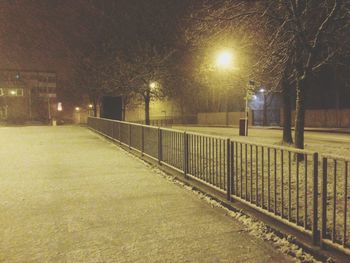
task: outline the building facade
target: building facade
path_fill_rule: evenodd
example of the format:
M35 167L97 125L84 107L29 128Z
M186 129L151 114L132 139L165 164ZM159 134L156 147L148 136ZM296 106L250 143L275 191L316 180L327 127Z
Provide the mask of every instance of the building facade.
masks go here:
M13 70L4 69L6 70L0 70L0 121L15 122L37 121L42 122L46 122L54 117L56 106L56 99L57 95L56 90L56 72Z

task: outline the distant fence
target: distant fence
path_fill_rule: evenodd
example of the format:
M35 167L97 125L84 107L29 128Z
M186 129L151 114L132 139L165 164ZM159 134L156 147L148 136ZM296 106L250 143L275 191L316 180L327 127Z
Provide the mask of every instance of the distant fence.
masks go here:
M350 256L350 250L348 204L347 200L349 195L348 176L350 159L333 156L321 155L321 162L317 152L277 146L241 142L219 137L179 131L163 128L90 117L87 125L94 130L112 139L125 146L151 158L158 162L184 174L184 176L201 182L226 195L228 200L236 200L310 237L311 242L318 245L332 247Z
M350 128L350 109L334 110L323 110L319 109L315 110L311 110L307 109L305 115L305 127L339 128ZM198 113L198 124L203 125L213 126L218 125L224 126L229 125L238 125L240 118L244 118L244 112L211 112L207 113ZM282 110L277 109L267 109L266 118L266 126L283 126L284 119L283 118ZM254 125L259 126L263 125L263 110L254 110L249 112L249 125ZM293 110L292 115L292 125L294 126L295 113Z

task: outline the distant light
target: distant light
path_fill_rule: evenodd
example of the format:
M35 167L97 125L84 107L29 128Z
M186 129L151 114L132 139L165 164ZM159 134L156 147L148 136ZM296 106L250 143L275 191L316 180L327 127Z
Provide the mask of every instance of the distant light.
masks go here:
M57 109L58 111L62 111L63 110L62 105L62 103L60 102L58 102Z
M76 112L77 111L80 111L80 107L75 107Z
M149 86L151 89L155 89L157 85L157 83L155 82L151 82Z
M262 89L261 87L260 92L262 92L262 93L266 91L263 87Z
M16 95L16 91L15 90L11 90L10 93L12 95Z
M16 78L17 80L20 79L20 76L18 72L16 75Z
M92 103L91 105L90 103L88 106L89 109L92 109L93 107Z
M233 61L233 57L232 53L226 50L221 52L220 52L217 57L216 61L216 65L221 68L226 69L232 67Z
M254 94L252 97L253 100L256 100L257 98L256 94L255 96Z

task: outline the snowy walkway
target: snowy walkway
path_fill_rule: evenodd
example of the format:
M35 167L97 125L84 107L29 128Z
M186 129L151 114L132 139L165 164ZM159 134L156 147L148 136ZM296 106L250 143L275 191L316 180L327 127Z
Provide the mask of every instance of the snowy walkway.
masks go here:
M102 139L85 128L64 126L52 127L0 128L0 262L288 262L290 259L276 251L271 245L242 231L242 226L224 213L221 209L212 207L192 193L164 179L142 163L112 144Z

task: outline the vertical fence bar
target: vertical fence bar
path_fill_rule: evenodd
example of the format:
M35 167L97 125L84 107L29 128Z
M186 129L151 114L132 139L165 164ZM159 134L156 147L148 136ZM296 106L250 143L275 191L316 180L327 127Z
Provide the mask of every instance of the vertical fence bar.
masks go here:
M252 201L253 203L253 196L252 198L253 194L253 147L254 146L250 145L250 198L249 198L251 203Z
M307 156L305 153L304 160L304 228L307 229L307 219L308 215L307 210L308 206L307 201L307 193L308 181L307 183L308 177L307 160Z
M226 165L227 171L226 169L227 177L227 181L226 179L227 187L227 200L230 201L231 201L231 160L230 153L231 155L230 144L230 139L227 139L226 142Z
M230 160L231 166L231 194L236 194L235 191L235 165L234 158L235 160L234 155L234 146L235 146L234 142L231 142L231 148L230 146L231 155L230 153L231 162Z
M261 159L262 157L261 164L261 178L262 176L261 181L261 207L264 208L264 197L265 193L264 184L264 148L262 145L261 150Z
M270 152L270 148L267 148L268 160L268 188L268 210L270 213L271 209L271 180L270 165L271 159Z
M121 126L122 126L120 122L118 126L119 134L119 144L121 145L122 144L121 135Z
M243 161L242 158L243 160L242 155L242 148L243 146L241 142L240 144L240 156L239 154L240 158L240 195L239 195L242 199L243 195L243 192L242 194L243 188L243 169L242 165Z
M144 156L144 126L141 126L141 156Z
M255 147L256 151L256 162L255 166L256 170L255 187L256 188L255 191L256 195L255 198L255 202L257 206L259 205L258 190L258 173L259 171L258 166L259 168L258 163L258 146Z
M333 205L332 222L332 242L335 242L336 238L336 213L337 193L337 162L338 161L334 160L334 169L333 186Z
M291 221L292 203L292 197L291 192L292 188L291 181L291 153L292 152L288 151L288 220Z
M245 144L245 200L248 200L248 146L249 145Z
M284 152L285 151L281 150L281 216L283 219L284 215Z
M162 131L159 127L158 129L158 164L161 164L162 158Z
M128 144L129 142L129 149L131 149L131 124L128 124L129 127L128 132L128 138L129 136L128 140L129 138Z
M183 134L183 152L183 169L185 178L187 179L188 175L188 135L185 131Z
M326 239L327 235L327 176L328 170L327 172L328 167L327 164L327 158L323 158L322 161L322 185L321 192L322 196L321 207L321 218L322 222L321 229L321 241L320 243L322 248L323 243L322 242L323 239Z
M219 139L219 175L220 173L219 180L220 178L219 185L220 183L219 187L221 190L222 186L222 159L223 161L222 154L222 141L223 140Z
M296 161L296 222L298 226L299 224L299 161Z
M318 193L318 153L314 153L313 156L313 200L312 204L313 210L312 234L313 238L313 244L317 244L318 240Z
M277 212L277 160L276 162L277 158L277 151L278 150L274 149L274 212L276 216Z
M344 166L345 170L344 177L344 215L343 222L344 226L343 233L343 240L342 244L345 249L346 244L347 234L347 204L348 192L347 194L348 186L348 163L346 160Z
M217 143L218 139L215 139L215 171L216 169L215 174L215 184L213 184L217 186L218 178L217 179L218 175L218 145Z

